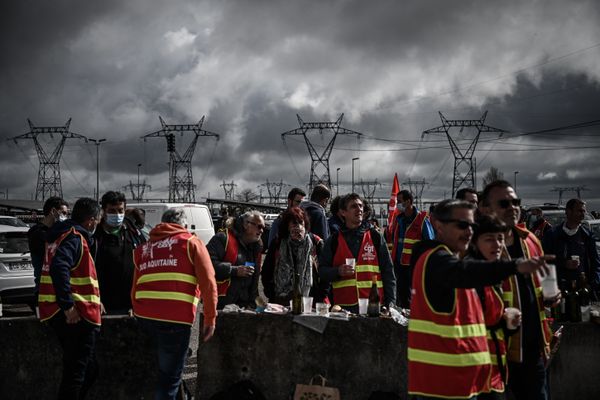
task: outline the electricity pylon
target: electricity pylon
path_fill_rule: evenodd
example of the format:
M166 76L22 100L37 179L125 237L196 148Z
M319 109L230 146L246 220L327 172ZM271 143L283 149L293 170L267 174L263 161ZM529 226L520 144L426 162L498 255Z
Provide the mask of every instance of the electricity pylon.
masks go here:
M479 120L447 120L440 111L439 114L442 122L441 126L427 130L422 132L422 138L425 134L436 133L445 133L454 156L454 168L452 190L452 197L454 197L457 190L463 186L476 188L476 164L473 156L481 133L484 132L497 132L501 135L507 131L500 129L485 125L484 122L488 112L486 110ZM477 129L477 133L466 148L460 146L454 138L450 135L449 130L454 127L461 127L460 134L465 127Z
M282 189L291 185L285 184L282 179L278 182L270 182L267 178L266 182L258 186L260 187L266 187L269 197L269 204L274 205L278 204Z
M142 137L145 140L151 137L165 137L167 142L167 150L169 154L169 202L195 202L195 186L193 182L192 169L191 162L199 136L208 137L216 137L218 142L220 135L201 129L205 118L204 115L197 124L190 124L168 125L159 115L159 119L162 126L161 130L148 134ZM176 150L175 132L179 132L182 137L185 132L190 132L194 134L194 138L183 155Z
M340 127L344 115L343 112L335 122L304 122L298 114L297 117L300 127L296 129L285 132L281 134L282 139L285 143L286 136L293 135L301 135L304 139L311 157L311 169L309 187L310 192L318 184L324 184L331 189L331 180L329 166L329 160L337 135L353 135L362 136L362 133ZM308 130L317 131L322 135L324 130L331 131L333 136L321 154L319 154L307 136ZM318 170L323 170L319 174Z
M32 139L39 159L39 166L35 199L43 201L52 196L56 196L63 197L60 169L60 160L66 140L73 138L84 139L87 143L88 139L85 136L68 131L71 121L70 117L64 126L40 127L34 126L30 119L26 119L30 128L30 132L12 138L16 145L18 140ZM53 139L55 134L60 134L60 140L50 155L45 151L38 139L41 134L49 134Z
M414 200L415 205L420 209L422 209L422 195L424 188L428 183L423 179L419 181L408 178L407 181L401 183L402 185L406 185L409 187L409 191L413 194Z
M234 198L234 188L238 185L233 182L232 180L230 183L226 183L223 179L223 183L219 186L223 187L225 194L225 200L233 200Z

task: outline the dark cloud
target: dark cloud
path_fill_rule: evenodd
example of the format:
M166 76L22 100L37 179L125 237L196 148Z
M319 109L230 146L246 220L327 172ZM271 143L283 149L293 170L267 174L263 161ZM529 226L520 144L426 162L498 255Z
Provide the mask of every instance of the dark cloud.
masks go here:
M235 180L239 190L282 179L296 186L309 182L310 160L306 145L298 135L283 142L280 134L298 127L297 113L306 121L333 121L345 112L342 126L365 134L359 143L354 137L338 136L330 161L332 179L338 167L343 190L349 190L352 157L361 157L356 164L355 179L378 180L388 184L396 171L402 180L426 178L430 183L423 195L437 200L451 187L453 159L444 135L420 135L425 130L440 125L439 110L449 119L477 119L488 109L487 124L510 131L503 139L483 133L476 155L479 179L491 165L500 168L510 180L518 169L519 194L532 202L554 200L553 187L588 186L585 196L599 209L597 127L525 136L514 135L596 120L600 73L597 68L600 43L596 43L600 5L593 1L526 3L511 1L484 5L474 1L382 1L378 2L346 1L292 2L252 1L157 2L133 1L63 2L2 2L1 10L0 116L0 140L28 132L27 117L40 126L60 125L72 116L71 130L89 137L109 139L100 149L101 189L119 188L137 179L137 165L142 162L141 175L153 188L150 197L165 197L168 183L166 143L164 137L141 141L142 136L160 129L159 114L170 124L195 123L205 114L204 129L220 134L220 141L200 137L192 165L199 196L222 194L221 182ZM0 147L0 187L26 198L35 190L37 160L32 143L4 141ZM95 146L69 139L61 163L64 190L68 197L85 194L95 188ZM316 150L322 153L332 134L308 132ZM187 134L178 138L178 149L183 152L193 137ZM468 144L473 131L451 132ZM390 187L382 187L377 193L385 197ZM49 149L55 142L45 139ZM511 152L506 149L535 150Z

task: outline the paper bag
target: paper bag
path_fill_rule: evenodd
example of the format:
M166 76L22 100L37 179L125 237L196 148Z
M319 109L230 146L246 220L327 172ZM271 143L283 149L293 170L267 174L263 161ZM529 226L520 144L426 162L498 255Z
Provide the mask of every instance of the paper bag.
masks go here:
M297 384L295 389L294 400L340 400L340 394L338 388L326 387L326 379L320 375L315 375L310 381L308 385L301 384ZM320 378L322 384L313 384L316 378Z

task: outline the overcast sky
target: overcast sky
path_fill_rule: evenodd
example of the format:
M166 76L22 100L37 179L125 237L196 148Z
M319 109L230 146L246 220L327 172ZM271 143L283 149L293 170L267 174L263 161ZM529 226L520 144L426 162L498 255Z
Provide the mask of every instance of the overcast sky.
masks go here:
M71 117L70 131L92 138L108 139L100 148L100 193L137 181L137 164L142 163L141 178L153 187L147 197L167 197L168 157L165 138L139 139L144 135L161 129L159 115L169 124L195 123L206 115L203 129L220 134L220 140L200 138L192 163L198 197L223 197L222 180L236 182L237 190L257 188L262 182L282 180L291 185L308 184L311 158L301 136L289 137L285 145L280 134L299 127L296 113L305 121L334 121L344 112L342 127L365 134L359 142L354 136L338 136L330 160L333 183L339 167L340 192L350 191L351 159L357 156L355 179L385 183L377 193L388 197L394 171L400 179L427 180L423 198L438 200L451 192L454 159L444 134L420 136L423 131L441 125L439 110L450 120L479 119L487 109L486 125L508 131L501 137L496 133L482 133L476 152L478 189L485 172L495 165L511 183L517 170L517 192L527 203L556 202L559 196L552 188L586 186L582 194L592 209L600 210L600 126L554 131L543 134L523 134L600 120L600 2L596 1L462 1L146 1L1 1L0 70L0 189L13 197L30 198L35 189L39 161L32 142L4 140L29 132L27 117L37 126L61 126ZM65 198L92 194L96 183L95 147L77 139L68 139L60 163ZM450 133L463 148L472 140L474 130L451 128ZM332 135L309 131L307 135L320 153ZM46 134L39 139L49 154L58 141ZM179 151L183 154L192 134L177 137Z

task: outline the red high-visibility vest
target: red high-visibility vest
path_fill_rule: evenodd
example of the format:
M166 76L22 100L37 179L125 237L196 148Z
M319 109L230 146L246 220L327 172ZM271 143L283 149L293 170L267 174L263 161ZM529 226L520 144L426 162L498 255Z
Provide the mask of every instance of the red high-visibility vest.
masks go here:
M186 231L160 240L152 240L134 249L134 259L136 270L132 302L134 314L138 317L162 321L192 325L195 318L197 305L200 297L200 292L193 264L188 250L190 240L199 240Z
M82 244L81 256L77 264L70 269L70 276L69 281L71 288L71 293L74 304L81 318L95 325L101 325L101 312L99 288L95 266L87 241L82 234L73 227L63 234L54 242L47 246L41 273L38 300L40 320L45 321L51 318L59 312L60 308L57 302L55 291L50 274L50 267L53 258L57 250L64 239L71 234L78 236Z
M225 255L223 261L231 263L232 266L236 264L237 260L239 245L237 239L231 230L227 229L225 231L226 236ZM231 278L228 278L217 282L217 286L218 296L226 296L231 283Z
M540 344L542 354L546 359L550 353L550 342L552 338L552 333L544 309L542 288L539 280L537 274L532 274L523 279L532 279L534 289L536 298L537 310L539 314L540 326L543 343ZM543 250L538 238L532 233L525 228L523 224L515 226L517 233L515 240L519 240L525 258L529 258L543 255ZM521 309L520 298L518 288L517 278L514 274L502 283L503 295L503 299L506 307L513 307ZM521 339L522 330L509 337L508 344L508 361L522 362L523 358Z
M491 286L484 287L484 319L487 331L487 337L492 367L492 373L490 379L490 384L491 390L498 392L505 392L505 382L502 377L502 373L506 377L508 377L508 369L506 359L507 352L503 328L493 329L493 333L496 338L495 342L492 336L492 327L496 326L501 322L504 312L504 304L501 295ZM500 355L500 360L497 359Z
M452 253L445 245L439 245L420 256L413 272L411 312L408 329L408 394L447 398L469 398L483 392L489 392L489 380L491 372L491 362L487 344L485 324L481 304L475 289L466 289L458 288L454 290L454 307L450 313L436 312L430 305L425 288L425 277L429 256L440 250Z
M343 306L357 306L359 298L368 298L372 284L372 275L376 276L380 300L383 304L384 299L383 294L383 285L380 272L378 256L372 239L370 229L364 233L360 249L356 260L355 271L355 275L350 277L344 277L332 283L334 303ZM333 259L333 266L338 266L346 264L346 258L354 258L341 232L337 233L338 244Z
M422 239L422 234L423 226L427 217L427 212L421 210L407 228L405 232L400 263L404 266L409 266L412 253L412 247ZM398 229L395 229L393 234L392 249L392 259L395 263L398 244L398 236L399 234Z

